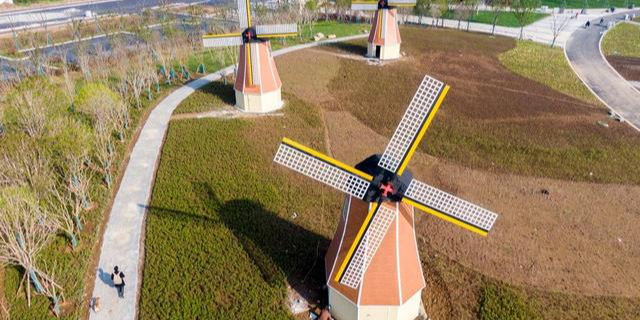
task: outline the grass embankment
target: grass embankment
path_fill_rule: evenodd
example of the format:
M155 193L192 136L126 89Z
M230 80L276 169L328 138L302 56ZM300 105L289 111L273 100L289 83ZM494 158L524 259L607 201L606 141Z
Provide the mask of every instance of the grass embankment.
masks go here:
M297 287L306 277L305 287L319 289L324 279L322 261L326 248L336 226L341 204L341 195L271 162L281 136L288 136L325 153L323 127L318 106L300 101L297 97L286 94L285 116L248 119L219 120L213 119L183 120L171 122L158 171L146 227L146 254L140 313L141 319L204 318L229 319L272 319L291 318L284 306L287 283ZM430 248L427 242L419 241L420 250L427 253L422 258L428 283L423 298L432 317L446 319L632 319L638 315L639 302L632 299L585 297L540 291L506 285L478 274ZM442 36L442 48L462 48L458 43L447 45L453 33L448 31L440 35L426 34L424 46L434 48L433 39ZM376 95L374 106L367 103L367 117L384 115L381 108L390 108L385 100ZM373 94L367 88L385 86L380 83L361 82L351 82L365 94ZM466 47L493 49L471 41L461 41ZM339 68L349 68L353 64L367 65L345 59ZM477 40L477 35L463 36L461 40ZM371 74L365 73L360 78L370 79ZM395 86L384 91L397 92ZM423 52L424 48L415 49L411 52ZM406 80L398 86L409 86Z
M230 79L226 84L221 80L212 82L197 90L188 97L175 109L174 114L196 113L220 109L225 106L234 105L235 103L235 92L233 87L233 83Z
M640 58L640 25L629 23L619 23L611 30L607 32L602 42L602 47L603 53L607 56L619 56Z
M561 48L556 48L552 49L547 46L528 41L518 41L515 48L500 55L499 58L501 63L507 68L515 73L543 84L553 89L578 99L595 104L600 104L600 102L588 89L580 80L571 68L567 61Z
M244 120L223 120L209 119L172 121L170 126L158 171L146 227L144 279L140 307L141 319L194 319L198 318L225 319L282 319L290 317L285 306L286 284L322 287L323 271L323 252L328 245L328 239L336 226L335 213L339 211L339 196L283 169L277 169L271 159L279 140L286 135L294 136L304 144L323 151L322 123L315 107L304 104L292 96L285 96L287 105L285 117Z
M514 27L520 27L515 15L511 12L502 12L498 17L496 24L497 26ZM493 17L491 11L480 11L472 17L471 22L481 23L493 25ZM530 21L527 25L535 22L548 16L548 14L540 13L532 13ZM455 19L455 15L453 11L448 11L444 16L445 19ZM461 28L466 28L466 24L464 24L465 21L463 20L463 24L461 24Z

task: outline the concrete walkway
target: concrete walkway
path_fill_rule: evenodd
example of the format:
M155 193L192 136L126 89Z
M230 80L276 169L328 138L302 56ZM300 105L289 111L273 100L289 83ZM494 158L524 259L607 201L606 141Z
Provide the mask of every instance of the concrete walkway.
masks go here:
M581 11L577 9L568 9L562 14L557 14L556 23L565 19L569 21L566 26L559 34L554 45L561 47L565 47L567 41L576 30L580 30L587 22L602 17L611 15L611 13L607 13L605 9L589 9L587 14L580 14L575 19L575 14ZM525 27L523 31L523 39L549 45L553 42L553 30L554 20L552 16L548 16ZM514 38L519 38L520 34L520 28L496 26L494 34ZM469 27L470 31L492 34L492 25L488 24L470 22ZM428 25L434 24L434 18L424 17L421 19L417 16L410 15L406 17L407 22L415 24ZM444 19L444 27L454 29L458 29L458 20ZM462 20L460 28L466 31L467 23ZM619 13L630 12L626 9L618 9ZM437 25L441 25L443 19L440 19Z
M92 297L99 297L101 301L101 309L98 313L90 312L90 320L122 320L133 319L137 317L143 258L144 241L143 230L147 207L149 203L155 176L155 171L159 162L161 150L171 116L175 108L195 90L232 72L234 67L229 67L192 82L178 89L157 105L148 118L133 149L119 189L115 197L103 237L99 263L95 275L95 283ZM272 55L276 56L319 45L363 38L369 36L365 34L300 45L275 51ZM116 289L111 285L110 274L116 264L125 274L125 299L117 298Z
M611 67L602 54L600 48L600 43L606 28L598 25L600 19L592 21L592 27L579 29L572 36L566 45L566 55L574 70L583 82L611 109L620 115L631 125L640 131L640 92L622 77ZM606 17L604 25L611 21L616 22L623 18L626 13L621 13ZM636 10L631 13L640 14L640 10Z

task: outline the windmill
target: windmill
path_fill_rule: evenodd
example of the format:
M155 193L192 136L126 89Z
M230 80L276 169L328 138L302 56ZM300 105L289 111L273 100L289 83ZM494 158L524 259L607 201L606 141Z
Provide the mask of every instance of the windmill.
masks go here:
M372 21L372 26L368 40L367 56L379 58L381 60L390 60L400 58L400 49L401 39L396 18L397 14L396 7L412 7L416 5L416 0L389 0L369 1L361 1L353 0L351 10L375 11L374 19Z
M240 47L236 80L234 85L237 108L246 112L255 112L259 113L268 112L281 108L283 104L281 97L281 88L282 84L271 53L270 39L297 35L297 24L261 25L253 26L249 0L238 0L238 14L240 27L244 29L241 33L207 35L203 36L203 45L207 48L236 46Z
M406 167L449 90L449 86L429 76L425 76L387 147L382 155L373 155L353 167L311 149L287 138L283 139L274 158L275 162L335 188L346 193L342 214L337 230L325 258L325 267L332 314L338 319L413 319L419 316L421 307L421 292L425 285L416 242L414 219L414 207L486 237L497 218L496 214L431 186L413 178Z

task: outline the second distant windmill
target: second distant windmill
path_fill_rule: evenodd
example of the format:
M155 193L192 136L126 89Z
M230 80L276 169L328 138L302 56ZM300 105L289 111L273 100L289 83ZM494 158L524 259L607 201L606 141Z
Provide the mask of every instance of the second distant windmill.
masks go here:
M257 25L252 23L250 0L238 0L238 10L239 24L243 31L236 33L206 35L202 38L204 47L210 48L236 46L240 47L236 80L234 85L236 101L236 107L242 111L259 113L270 112L282 107L281 89L282 85L271 51L269 39L293 36L298 34L297 24Z

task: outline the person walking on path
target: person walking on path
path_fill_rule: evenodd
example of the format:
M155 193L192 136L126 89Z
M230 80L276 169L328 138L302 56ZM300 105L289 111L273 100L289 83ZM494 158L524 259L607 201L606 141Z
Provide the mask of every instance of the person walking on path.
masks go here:
M125 284L124 279L125 276L123 272L119 270L118 266L114 266L114 271L111 275L111 279L114 285L117 289L118 295L118 297L123 298L124 298L124 288Z

